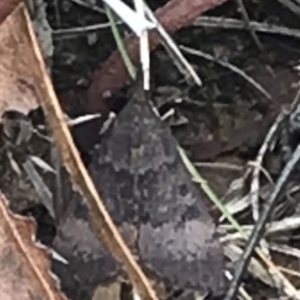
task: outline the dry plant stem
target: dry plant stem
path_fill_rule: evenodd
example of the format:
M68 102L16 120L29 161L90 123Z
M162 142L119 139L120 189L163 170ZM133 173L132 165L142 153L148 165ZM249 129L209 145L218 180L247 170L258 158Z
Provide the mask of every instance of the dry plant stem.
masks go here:
M83 164L73 141L67 124L64 119L62 111L56 96L50 79L47 73L45 65L34 34L30 19L27 12L23 7L24 14L26 18L29 35L33 45L34 51L38 64L40 79L42 83L40 87L40 98L42 107L47 114L47 117L53 132L56 143L63 157L64 163L69 170L72 181L82 194L88 203L89 208L89 212L92 218L93 223L99 235L100 239L118 261L121 262L131 281L134 286L139 293L142 299L147 300L158 300L158 299L148 280L128 249L107 211L88 173Z
M258 154L255 161L255 166L253 170L252 177L252 179L250 189L250 196L252 207L252 212L253 218L255 222L259 219L259 203L260 181L260 172L262 168L263 160L268 149L272 141L272 139L276 132L285 115L284 113L281 113L277 118L274 123L271 127L262 145L259 150Z
M263 52L263 47L257 35L256 36L255 28L254 30L251 26L250 20L246 9L245 8L244 3L243 5L243 0L236 0L238 6L241 14L244 20L245 26L249 31L253 40L260 51Z
M197 18L193 24L193 26L198 26L216 28L232 29L241 30L246 30L244 22L236 19L231 18L227 18L207 16L202 16ZM267 24L254 21L250 21L250 25L256 32L261 33L276 34L295 38L300 40L300 31L297 29L293 29L281 26L271 24ZM58 31L58 36L60 33Z
M114 92L120 89L129 79L129 75L119 52L115 51L104 63L100 69L96 70L93 75L92 82L87 94L87 111L91 113L102 111L103 107L103 97L106 92ZM156 11L155 16L168 33L173 33L179 29L186 26L191 23L204 12L217 6L229 0L170 0L166 5ZM133 63L138 63L139 59L139 40L135 36L131 35L125 41L128 53ZM154 31L149 32L150 50L154 50L160 43L160 39L158 33Z
M182 46L179 48L190 54L196 55L200 57L202 57L210 61L212 61L224 67L229 69L233 72L236 73L240 76L256 89L269 100L272 99L271 95L257 82L252 78L245 73L244 71L229 63L220 59L217 59L211 55L207 53L205 53L200 50L196 50L188 47Z

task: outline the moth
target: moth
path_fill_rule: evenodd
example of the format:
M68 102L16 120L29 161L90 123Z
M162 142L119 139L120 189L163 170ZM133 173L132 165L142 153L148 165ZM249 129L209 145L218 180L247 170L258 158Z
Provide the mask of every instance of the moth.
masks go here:
M224 259L223 252L217 237L214 223L178 152L178 144L169 129L155 112L142 87L141 73L137 78L131 91L129 101L102 137L100 142L93 152L90 167L90 171L100 194L110 214L122 233L125 240L147 274L156 281L161 282L170 290L186 290L217 293L223 288L223 279Z

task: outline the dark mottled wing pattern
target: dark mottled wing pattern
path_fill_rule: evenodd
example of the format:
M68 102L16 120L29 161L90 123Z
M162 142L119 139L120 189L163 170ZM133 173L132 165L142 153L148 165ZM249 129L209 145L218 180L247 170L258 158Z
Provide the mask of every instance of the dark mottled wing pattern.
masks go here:
M106 133L95 150L90 169L91 173L107 207L117 225L121 228L136 228L135 236L131 235L131 249L137 254L143 267L155 278L176 289L188 288L192 289L216 292L222 285L223 253L215 233L215 226L192 181L180 157L177 147L177 143L170 131L156 114L144 94L140 82L136 82L129 102Z
M116 280L118 276L122 274L121 267L102 244L99 239L90 221L87 205L81 195L73 189L68 172L62 166L61 173L63 185L62 188L62 199L66 207L63 215L59 216L59 223L56 234L52 244L54 250L67 260L67 264L54 260L52 266L54 273L59 276L63 290L71 300L91 300L97 285L109 285Z

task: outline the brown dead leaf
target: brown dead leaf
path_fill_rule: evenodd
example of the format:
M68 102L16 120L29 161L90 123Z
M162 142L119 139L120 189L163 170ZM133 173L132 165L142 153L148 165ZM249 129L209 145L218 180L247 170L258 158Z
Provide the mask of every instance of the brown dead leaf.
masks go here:
M8 15L12 12L19 2L21 2L21 0L0 0L0 24L5 20Z
M35 75L32 66L35 62L34 56L31 49L32 47L25 33L24 35L25 22L24 18L21 18L17 10L12 12L0 26L0 116L3 114L4 110L14 109L27 114L29 110L37 107L37 102L36 95L32 86L34 82ZM0 0L0 4L4 1Z
M37 244L33 240L35 232L35 226L31 220L13 214L6 206L7 201L2 193L0 193L0 300L12 300L16 299L23 300L43 299L52 300L66 300L67 298L62 294L58 288L57 283L51 275L50 270L50 256L48 251Z

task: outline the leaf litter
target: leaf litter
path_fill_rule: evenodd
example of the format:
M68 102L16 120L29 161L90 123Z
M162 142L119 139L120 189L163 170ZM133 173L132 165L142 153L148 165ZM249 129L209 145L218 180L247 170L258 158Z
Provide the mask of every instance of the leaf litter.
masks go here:
M246 205L251 205L249 204L245 205L244 204L244 208L250 207ZM271 189L273 187L269 187L271 191ZM243 211L247 213L247 211L245 210ZM26 107L25 110L26 112ZM284 223L283 221L282 224ZM259 205L261 205L260 203ZM50 164L49 165L50 167ZM267 188L268 188L268 187L267 186ZM270 191L269 190L269 192L270 192ZM250 202L249 201L249 203L250 203ZM241 211L241 210L240 209L240 211ZM292 221L292 218L291 219ZM226 245L225 244L225 246L226 246Z

